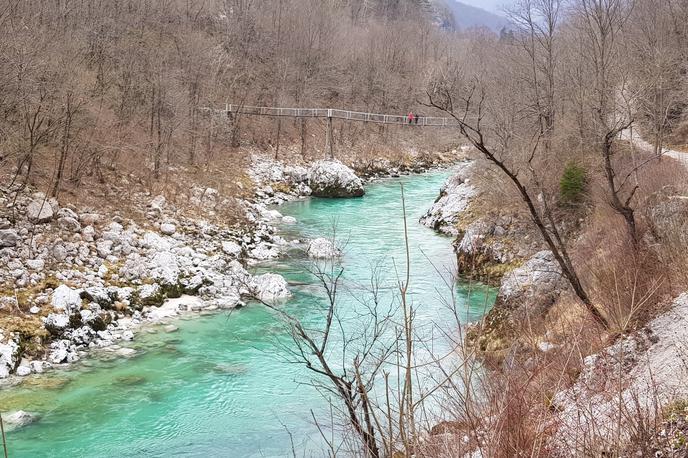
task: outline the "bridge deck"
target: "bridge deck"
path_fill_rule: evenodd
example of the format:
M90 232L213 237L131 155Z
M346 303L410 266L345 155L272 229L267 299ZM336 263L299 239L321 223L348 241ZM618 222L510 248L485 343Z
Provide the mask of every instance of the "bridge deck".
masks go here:
M351 111L335 109L311 108L291 108L269 107L261 107L227 104L225 110L229 114L240 114L266 116L281 117L312 118L320 118L339 119L351 121L368 122L382 124L407 125L409 122L407 115L394 115ZM415 126L436 127L454 127L458 124L453 118L439 117L427 117L421 115L411 124Z

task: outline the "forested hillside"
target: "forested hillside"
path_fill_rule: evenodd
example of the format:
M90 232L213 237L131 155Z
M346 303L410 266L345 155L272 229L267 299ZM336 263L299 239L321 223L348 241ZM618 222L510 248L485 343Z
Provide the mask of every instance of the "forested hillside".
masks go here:
M445 60L453 38L439 33L428 19L428 3L409 1L233 0L201 2L177 1L126 1L104 2L63 0L56 2L32 1L5 1L0 8L0 159L4 171L12 171L11 185L38 182L55 194L67 183L74 186L90 176L98 177L109 168L153 179L176 165L208 165L237 153L236 147L253 145L274 150L277 143L298 145L301 153L318 155L324 141L324 127L317 122L280 122L262 119L244 123L209 115L205 107L223 108L225 103L274 106L333 107L397 114L415 110L430 63ZM337 134L345 149L360 147L368 137L375 143L396 143L404 136L372 127L344 126Z

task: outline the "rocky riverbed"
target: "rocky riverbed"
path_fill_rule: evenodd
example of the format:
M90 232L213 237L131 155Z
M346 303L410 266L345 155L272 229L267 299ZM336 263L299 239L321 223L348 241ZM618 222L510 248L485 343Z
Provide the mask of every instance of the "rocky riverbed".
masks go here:
M0 308L3 312L0 324L0 378L40 373L52 367L77 361L90 349L108 347L118 342L132 340L138 327L147 323L157 323L180 313L232 308L243 305L243 300L249 296L272 302L290 295L286 281L277 274L251 275L245 268L259 262L277 258L283 249L302 246L316 257L335 255L337 250L321 240L309 244L296 240L287 241L275 234L274 224L295 222L267 207L305 196L354 197L364 194L363 181L348 167L336 161L320 161L308 167L287 165L259 158L249 173L255 184L255 198L238 202L212 188L191 188L187 197L194 209L207 213L221 213L226 206L239 205L244 209L247 223L239 227L227 227L203 218L189 217L163 196L138 196L146 217L144 224L116 215L109 215L90 208L74 208L38 192L24 192L2 198L3 216L0 220L0 286ZM183 295L196 296L201 300L173 300Z

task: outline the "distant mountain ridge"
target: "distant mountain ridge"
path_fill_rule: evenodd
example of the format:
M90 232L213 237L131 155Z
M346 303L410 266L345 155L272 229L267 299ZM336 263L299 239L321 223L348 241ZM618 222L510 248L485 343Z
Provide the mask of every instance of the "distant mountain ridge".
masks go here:
M506 27L510 24L507 19L503 17L480 8L465 4L456 0L434 0L437 16L436 14L438 24L443 27L463 30L478 27L486 27L498 33L502 28Z

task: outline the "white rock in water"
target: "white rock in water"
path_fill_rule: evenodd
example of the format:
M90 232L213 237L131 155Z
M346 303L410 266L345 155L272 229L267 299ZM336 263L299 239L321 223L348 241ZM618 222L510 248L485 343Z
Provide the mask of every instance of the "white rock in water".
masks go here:
M178 331L178 327L170 324L171 325L167 325L163 328L165 332L170 333Z
M233 257L240 257L242 250L241 246L237 243L232 241L222 241L222 251L226 254Z
M266 209L261 211L261 215L265 218L271 220L277 220L282 218L282 214L279 211L275 210L270 210Z
M122 339L126 341L130 341L134 339L134 334L132 331L128 330L122 333Z
M136 350L135 349L123 347L116 350L115 352L118 356L127 357L132 357L136 354Z
M166 235L173 235L176 231L176 227L174 224L168 223L164 223L160 225L160 232Z
M291 296L286 280L279 274L267 273L253 278L253 290L256 297L263 301L271 301L285 299Z
M12 247L16 246L19 242L20 238L16 231L11 229L0 230L0 248L8 247Z
M315 259L330 259L335 258L341 256L341 251L335 246L331 240L324 238L319 238L311 241L308 246L307 251L308 256Z
M360 178L355 175L354 171L339 161L330 160L328 161L318 161L312 166L309 172L309 184L313 196L320 197L362 197L365 193L363 182Z
M53 293L51 303L54 308L58 310L68 310L80 308L81 304L81 297L80 299L81 290L73 289L65 285L60 285Z
M32 371L30 367L24 365L20 365L16 370L17 375L22 377L30 375Z
M295 218L291 216L283 216L282 218L282 222L288 224L294 224L297 222L296 218Z
M35 199L28 204L27 211L27 216L29 220L33 223L46 223L51 221L54 215L52 207L48 201L43 199Z
M50 368L51 365L47 362L43 361L31 361L29 364L32 371L33 372L39 374L43 373L46 369Z
M38 416L34 414L24 411L20 410L18 411L3 415L3 422L12 427L8 429L14 429L22 427L32 423L38 420Z

